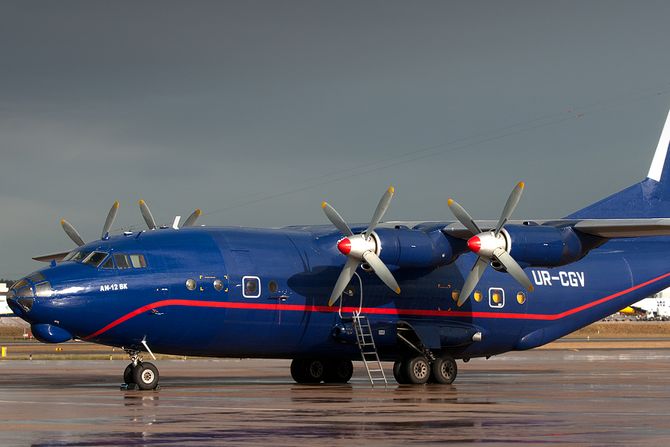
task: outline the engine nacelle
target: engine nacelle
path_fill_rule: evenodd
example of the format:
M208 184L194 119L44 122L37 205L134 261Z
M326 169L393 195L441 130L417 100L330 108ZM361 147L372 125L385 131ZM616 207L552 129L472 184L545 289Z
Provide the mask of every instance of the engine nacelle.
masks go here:
M564 227L560 228L538 225L505 225L503 232L508 243L507 249L511 256L521 265L544 267L553 267L567 264L581 259L590 249L594 248L594 238L579 234L571 227Z
M425 231L401 227L393 229L389 228L379 228L375 230L381 246L380 258L388 265L394 265L407 268L420 268L435 267L449 263L454 260L454 251L451 243L458 243L456 239L446 236L440 231L425 232Z

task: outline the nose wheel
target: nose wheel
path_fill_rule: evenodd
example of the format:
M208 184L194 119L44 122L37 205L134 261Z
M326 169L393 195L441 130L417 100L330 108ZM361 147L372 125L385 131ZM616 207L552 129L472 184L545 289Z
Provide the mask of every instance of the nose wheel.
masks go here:
M122 390L133 390L137 389L142 390L152 390L159 389L159 373L157 367L153 364L149 362L143 362L137 351L127 351L131 359L131 363L124 369L123 378L124 383L120 386Z

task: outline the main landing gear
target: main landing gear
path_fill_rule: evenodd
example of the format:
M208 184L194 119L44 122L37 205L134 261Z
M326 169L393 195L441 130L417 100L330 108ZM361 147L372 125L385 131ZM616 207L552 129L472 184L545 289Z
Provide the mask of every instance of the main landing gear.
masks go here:
M458 370L456 362L454 358L448 355L437 357L431 363L426 356L421 355L404 359L394 362L393 373L394 377L399 384L424 384L429 382L441 384L451 384L455 380Z
M131 362L125 369L123 375L124 384L120 387L125 390L137 389L142 390L153 390L158 389L159 373L155 365L151 363L142 361L142 357L139 355L139 351L127 350L125 351L130 355Z
M328 383L347 383L351 378L353 374L353 363L347 359L294 359L291 364L291 373L292 377L297 383L304 384L315 384L323 382Z

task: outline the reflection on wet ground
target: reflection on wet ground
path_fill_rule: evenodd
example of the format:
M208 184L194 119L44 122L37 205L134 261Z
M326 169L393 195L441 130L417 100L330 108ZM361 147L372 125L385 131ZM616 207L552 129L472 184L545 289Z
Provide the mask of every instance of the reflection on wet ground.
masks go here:
M298 386L289 379L287 360L217 360L159 361L162 389L154 392L120 391L118 387L125 362L111 361L0 361L0 444L45 446L150 445L174 446L211 445L412 445L486 443L504 444L621 445L665 445L670 436L670 350L592 350L584 351L536 351L508 354L485 361L476 359L461 365L458 381L452 386L427 385L419 387L390 385L388 389L371 389L359 367L351 384L342 386Z

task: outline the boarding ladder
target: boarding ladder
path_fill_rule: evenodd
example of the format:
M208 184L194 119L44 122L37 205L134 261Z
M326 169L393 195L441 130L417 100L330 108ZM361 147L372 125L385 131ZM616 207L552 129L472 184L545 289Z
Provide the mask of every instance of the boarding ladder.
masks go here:
M360 299L358 308L353 310L351 318L358 346L361 353L361 358L365 367L372 387L383 382L385 388L389 385L376 348L372 329L369 320L366 316L361 314L362 310L363 295L362 280L356 272L355 274L359 281ZM343 302L345 297L341 296L339 310L339 315L342 320Z

